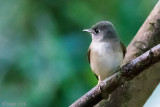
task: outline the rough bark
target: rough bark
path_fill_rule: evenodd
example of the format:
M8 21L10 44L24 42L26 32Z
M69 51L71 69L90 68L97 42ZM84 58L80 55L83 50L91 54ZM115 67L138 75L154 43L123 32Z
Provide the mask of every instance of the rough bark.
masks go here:
M123 87L119 87L113 92L109 101L102 100L101 102L96 105L96 107L138 107L142 107L150 96L160 81L160 63L157 63L149 68L132 80L127 83L124 84ZM124 64L129 62L130 61L143 53L151 47L152 47L155 45L160 43L160 2L159 0L155 7L142 26L127 48L127 52L124 59Z
M94 105L100 101L101 99L102 101L103 96L109 96L117 87L122 85L126 82L132 79L142 72L145 69L157 62L160 61L160 44L150 50L146 52L140 56L133 60L123 66L114 74L110 77L106 79L98 85L93 88L93 89L83 96L70 106L71 107L90 107Z

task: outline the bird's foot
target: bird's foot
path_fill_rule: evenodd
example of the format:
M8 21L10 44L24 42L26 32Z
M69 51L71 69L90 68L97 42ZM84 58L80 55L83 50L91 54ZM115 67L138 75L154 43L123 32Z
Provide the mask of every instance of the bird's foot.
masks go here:
M109 93L105 91L106 92L103 92L102 97L105 99L103 100L109 101L111 97L111 93L110 95ZM98 89L102 91L103 91L102 87L103 83L104 85L103 81L98 81Z
M97 85L99 90L101 90L101 82L103 81L98 81L98 84Z

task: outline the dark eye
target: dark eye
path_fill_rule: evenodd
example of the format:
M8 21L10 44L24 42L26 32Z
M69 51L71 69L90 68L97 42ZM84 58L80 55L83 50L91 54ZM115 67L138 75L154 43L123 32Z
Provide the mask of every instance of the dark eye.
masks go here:
M97 35L100 31L98 29L94 29L94 31Z

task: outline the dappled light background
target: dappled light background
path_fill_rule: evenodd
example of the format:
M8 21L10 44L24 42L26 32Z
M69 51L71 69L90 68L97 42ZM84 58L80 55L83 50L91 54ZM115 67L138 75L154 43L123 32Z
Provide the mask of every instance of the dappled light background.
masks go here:
M87 33L81 31L84 29L89 28L98 21L105 20L111 21L115 26L123 43L127 46L143 23L158 0L108 0L87 0L89 1L83 0L0 0L0 107L7 107L7 104L10 104L9 107L13 107L13 103L22 104L21 106L34 107L67 107L97 84L97 80L91 70L86 56L89 45L91 41L91 36Z

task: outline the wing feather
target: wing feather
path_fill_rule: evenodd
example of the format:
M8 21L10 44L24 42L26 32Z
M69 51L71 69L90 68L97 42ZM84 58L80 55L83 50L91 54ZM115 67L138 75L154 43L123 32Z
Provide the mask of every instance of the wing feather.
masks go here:
M122 48L123 54L123 58L125 56L126 52L126 48L121 41L120 44Z
M89 47L87 55L87 57L90 64L90 55L91 49Z
M87 57L90 64L90 57L91 49L89 48L88 50ZM98 79L98 76L93 72L97 79Z

